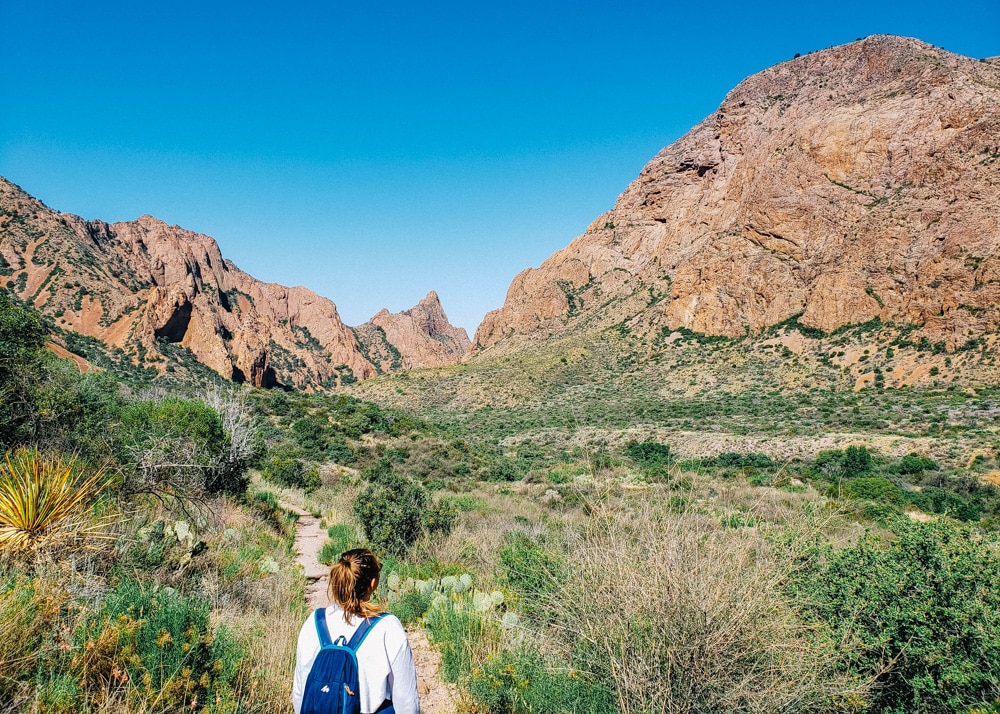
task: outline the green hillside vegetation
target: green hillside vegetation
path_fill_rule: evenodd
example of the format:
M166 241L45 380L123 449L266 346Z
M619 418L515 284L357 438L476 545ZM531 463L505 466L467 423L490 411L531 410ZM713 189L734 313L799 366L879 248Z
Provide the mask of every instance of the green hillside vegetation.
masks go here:
M0 361L3 459L0 478L0 712L287 712L295 639L305 615L302 574L293 564L294 519L280 505L293 503L322 518L329 532L324 559L361 544L374 548L386 562L377 597L405 622L426 628L443 657L442 674L459 685L462 712L991 712L1000 694L1000 581L997 390L950 354L958 380L908 387L873 384L855 393L860 364L939 358L950 356L900 344L844 369L832 352L862 352L871 328L812 338L791 358L762 339L708 341L689 333L647 354L618 330L509 357L489 355L456 367L385 376L327 396L158 381L114 368L82 375L44 350L46 327L34 313L0 295ZM963 354L984 375L992 356L971 349Z

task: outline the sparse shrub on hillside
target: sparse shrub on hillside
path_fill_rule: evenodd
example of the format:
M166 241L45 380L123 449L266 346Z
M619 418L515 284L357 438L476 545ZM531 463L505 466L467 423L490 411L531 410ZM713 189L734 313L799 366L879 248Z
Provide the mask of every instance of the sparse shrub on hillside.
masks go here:
M357 457L353 449L347 444L343 437L331 439L327 448L326 457L328 460L341 465L349 465L357 462Z
M845 487L845 491L856 498L894 505L901 505L905 499L904 493L900 487L883 477L859 477L849 482Z
M328 433L330 426L328 420L318 414L314 414L298 420L292 426L292 432L296 443L307 456L314 459L324 458L329 444Z
M980 504L974 501L970 501L953 491L931 486L925 486L919 491L907 492L906 497L907 502L927 513L944 514L961 521L977 521L983 512Z
M75 634L75 644L81 653L74 667L79 677L81 693L88 699L127 681L132 683L136 705L153 710L178 709L189 706L192 701L206 703L231 687L239 672L243 652L228 631L210 626L208 602L194 598L189 598L165 589L153 590L126 579L108 595L100 611L90 616Z
M423 515L423 525L427 533L432 536L446 536L450 535L458 519L458 510L449 499L440 499L426 506Z
M523 478L523 474L514 460L507 457L497 455L490 462L485 477L486 481L501 482L509 482L518 481Z
M168 397L159 401L139 401L128 404L122 408L119 421L111 432L113 449L126 474L124 489L128 493L167 492L183 498L198 498L206 493L221 492L239 493L245 486L241 468L231 469L232 442L218 413L204 402ZM220 470L225 470L226 478L220 478Z
M668 477L669 466L674 462L669 445L651 441L638 443L632 442L627 445L625 451L626 455L636 463L646 476L661 477Z
M855 478L868 473L874 468L875 463L872 451L867 446L856 446L852 445L843 450L830 450L820 451L816 458L814 463L816 470L825 476L832 479L843 478Z
M940 468L936 462L929 458L914 453L910 453L901 458L894 470L901 475L912 475L921 473L927 471L938 471Z
M280 453L274 453L264 460L261 471L262 476L268 481L277 485L292 488L302 488L308 492L314 491L321 483L316 466L308 467L299 459Z
M625 511L612 509L595 513L581 537L571 541L555 567L546 560L552 552L540 551L537 542L521 537L507 546L508 559L525 566L514 570L513 588L524 595L519 599L552 619L553 626L545 631L546 651L557 653L566 669L582 673L611 694L619 712L721 712L822 711L835 697L855 691L854 685L835 671L829 643L820 630L806 629L781 587L793 566L792 552L757 528L720 528L718 521L686 511L675 515L633 504Z

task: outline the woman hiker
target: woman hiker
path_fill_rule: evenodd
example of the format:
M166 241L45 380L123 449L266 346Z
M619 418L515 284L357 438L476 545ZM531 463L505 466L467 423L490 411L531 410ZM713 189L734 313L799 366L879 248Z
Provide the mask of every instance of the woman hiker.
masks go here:
M327 706L316 702L331 691L330 685L315 681L321 676L317 670L310 683L310 674L321 648L321 628L327 628L330 642L343 645L357 635L356 649L358 690L354 691L349 684L340 683L338 691L345 691L358 700L361 714L420 714L414 660L404 628L397 618L370 601L378 585L381 565L369 549L355 549L344 552L330 570L328 594L333 602L322 612L318 611L305 622L299 635L292 693L292 703L296 714L309 714L310 710Z

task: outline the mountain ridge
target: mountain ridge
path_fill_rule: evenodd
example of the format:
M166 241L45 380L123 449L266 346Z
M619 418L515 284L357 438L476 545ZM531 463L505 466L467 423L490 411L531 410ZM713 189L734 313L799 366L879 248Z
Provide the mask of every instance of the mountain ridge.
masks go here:
M133 221L109 223L54 211L6 179L0 178L0 274L17 297L47 315L59 328L92 337L124 352L135 363L165 372L180 358L165 356L163 343L180 346L222 377L259 386L285 386L303 389L327 389L380 373L383 367L367 360L352 329L343 323L333 302L301 286L289 287L257 280L223 257L216 240L145 214ZM429 364L448 364L462 357L469 341L463 330L450 326L438 299L424 308L432 317L406 330L400 329L393 347L410 361L419 359ZM447 345L435 340L433 329L446 329ZM424 344L428 339L441 347L432 353Z
M519 344L616 326L652 341L680 327L710 335L743 336L791 319L823 332L872 320L918 325L921 334L952 349L1000 325L1000 227L994 207L1000 203L1000 68L994 61L964 58L911 39L879 35L781 63L747 78L729 93L717 111L658 153L619 197L613 209L595 219L586 232L535 268L522 271L511 283L504 306L487 314L474 337L473 352L517 349Z

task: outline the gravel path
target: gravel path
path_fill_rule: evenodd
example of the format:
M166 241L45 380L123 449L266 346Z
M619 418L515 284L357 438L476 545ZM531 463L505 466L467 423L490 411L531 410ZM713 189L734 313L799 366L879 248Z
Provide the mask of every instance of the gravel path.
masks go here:
M439 673L441 656L438 651L432 647L424 630L416 625L407 629L417 671L421 710L425 714L457 714L458 693L454 685L441 681ZM306 580L306 599L310 608L314 609L327 604L328 567L319 562L318 557L327 535L319 520L300 508L287 503L281 503L282 507L300 516L296 526L295 549L297 553L297 562L303 569Z

